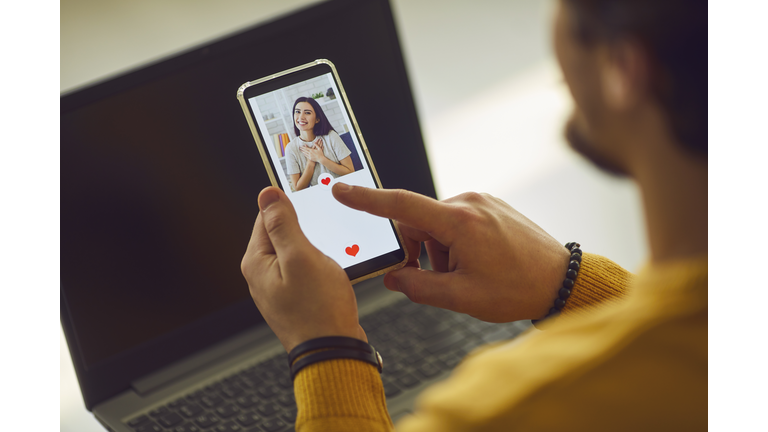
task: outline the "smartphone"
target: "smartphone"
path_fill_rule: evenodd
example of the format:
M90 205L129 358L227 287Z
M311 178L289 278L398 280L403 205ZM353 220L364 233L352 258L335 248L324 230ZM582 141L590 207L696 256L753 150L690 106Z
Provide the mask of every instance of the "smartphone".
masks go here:
M335 67L329 60L319 59L312 62L244 84L237 90L237 95L272 185L282 189L295 207L301 229L312 244L342 267L353 284L405 266L408 259L401 235L395 223L391 220L348 208L334 198L330 190L336 182L381 189L381 183Z

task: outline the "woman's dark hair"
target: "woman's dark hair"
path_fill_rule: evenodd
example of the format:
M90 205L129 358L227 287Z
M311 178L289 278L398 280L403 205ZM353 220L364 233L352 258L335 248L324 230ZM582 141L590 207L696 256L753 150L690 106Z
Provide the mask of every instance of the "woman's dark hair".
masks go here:
M316 136L321 136L326 135L331 131L335 130L330 123L319 104L311 97L300 97L296 99L291 112L291 116L293 116L296 109L296 105L302 102L306 102L310 104L314 110L316 117L319 121L314 125L313 131ZM294 132L297 137L301 134L294 122Z
M575 18L575 31L578 39L588 45L626 39L636 40L645 48L651 57L652 67L652 90L670 122L672 132L683 146L694 153L706 156L708 151L708 12L707 3L699 0L566 0L566 5Z

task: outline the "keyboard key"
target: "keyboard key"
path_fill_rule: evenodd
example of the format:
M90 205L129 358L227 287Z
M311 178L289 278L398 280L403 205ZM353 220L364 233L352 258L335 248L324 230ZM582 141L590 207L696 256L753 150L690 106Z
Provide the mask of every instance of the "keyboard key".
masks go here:
M489 343L507 339L511 336L508 330L503 328L499 328L491 332L482 335L482 339L485 343Z
M396 345L401 349L407 350L408 349L414 346L417 342L415 339L411 338L401 338L396 341Z
M259 387L263 385L263 381L262 381L258 379L254 380L245 377L240 379L237 383L238 386L242 388L247 390L251 390Z
M465 353L469 353L470 352L475 348L483 344L482 340L478 339L471 339L462 343L462 349Z
M432 313L430 309L421 313L413 316L413 319L419 323L424 327L430 327L438 325L441 323L440 320L433 317L434 313Z
M388 398L393 397L401 393L401 391L395 384L389 383L385 383L384 386L385 396Z
M293 387L293 382L290 377L286 376L278 378L277 383L278 386L285 389L292 389Z
M461 357L456 355L452 353L445 353L438 356L439 361L444 365L446 369L452 369L456 367L461 361Z
M397 318L398 314L393 311L384 309L379 313L377 315L381 324L385 324Z
M424 311L425 307L417 303L414 303L408 300L403 300L396 305L400 306L396 309L403 315L409 315L414 312L420 309Z
M263 370L265 371L261 371L258 375L262 380L267 381L273 381L277 379L278 375L276 371L268 370Z
M157 423L151 422L149 423L144 423L135 428L136 432L162 432L163 428L159 425Z
M270 385L272 386L265 386L258 389L257 392L258 395L265 399L270 399L273 395L281 393L280 392L280 388L274 385Z
M253 412L247 413L242 413L235 418L235 421L243 427L249 427L262 420L260 416Z
M261 427L267 432L274 432L281 431L288 425L282 421L278 419L274 419L272 420L268 420L262 423Z
M239 425L233 421L230 421L226 423L220 424L212 429L212 431L219 432L242 432L243 428Z
M426 351L432 354L437 354L452 349L453 346L456 345L465 340L465 336L461 333L452 333L448 334L440 334L438 338L431 339L427 341Z
M417 352L403 359L403 362L406 364L411 365L422 362L424 358L422 354Z
M170 403L169 402L168 407L173 408L177 408L187 403L187 400L184 398L180 398Z
M417 367L417 371L426 378L431 378L439 374L441 371L439 368L430 363L425 363Z
M265 417L268 417L272 415L276 412L280 410L279 406L272 404L262 404L257 407L256 410L258 413Z
M169 428L183 421L183 418L179 415L175 413L168 413L158 418L158 423L167 428Z
M398 333L390 329L385 328L385 329L377 333L377 338L382 341L386 342L398 336Z
M219 407L215 409L215 413L222 419L226 419L240 413L240 408L230 403L231 404L226 404Z
M260 377L258 376L259 372L259 371L255 366L252 370L252 368L247 369L240 374L241 377L253 381L262 381Z
M127 422L127 425L131 427L135 427L143 423L151 421L150 420L150 418L146 415L142 415L140 416L135 418Z
M195 424L196 424L201 428L207 428L218 423L220 421L215 415L208 413L199 416L194 419Z
M405 374L396 381L398 385L406 388L410 388L415 386L419 384L420 380L413 375L411 374Z
M385 364L385 366L383 369L382 374L386 376L395 377L403 376L402 375L407 372L407 368L400 362L392 363Z
M196 404L192 403L188 403L180 407L178 411L181 414L185 417L190 418L197 416L200 413L204 411L203 408Z
M417 325L411 320L408 318L404 318L406 319L398 320L394 325L395 329L401 333L410 334Z
M440 323L439 325L421 329L417 332L418 336L426 340L426 339L435 338L433 339L443 338L448 336L454 332L448 324L444 323Z
M202 405L208 408L213 408L223 403L224 399L221 397L217 395L209 395L211 396L206 396L201 399L200 401Z
M206 394L203 390L198 390L186 396L186 399L191 402L195 402L199 399L207 395Z
M149 415L153 417L158 417L165 414L170 412L169 411L167 407L161 406L149 412Z
M258 403L260 400L258 397L251 395L247 396L242 396L235 399L235 403L241 408L245 409L250 407Z
M201 432L201 429L197 426L191 423L184 423L184 424L177 426L172 429L173 432Z
M483 321L477 320L467 326L468 330L469 330L473 333L482 333L486 331L490 327L494 325L495 324L485 322Z
M285 422L289 424L293 424L296 422L297 412L297 408L293 408L293 409L286 410L283 414L280 415L280 419L281 417Z
M227 386L220 390L219 393L221 396L230 399L232 399L238 396L243 393L244 393L244 389L234 386Z
M370 331L378 327L380 323L380 320L378 319L373 315L369 315L369 316L364 317L359 320L359 323L363 329L367 329Z
M281 405L285 407L290 407L295 406L295 399L293 395L294 394L285 394L283 395L282 395L277 398L277 402Z
M232 382L232 386L238 387L243 389L247 389L249 388L246 384L247 379L243 378L244 377L237 376L233 383Z

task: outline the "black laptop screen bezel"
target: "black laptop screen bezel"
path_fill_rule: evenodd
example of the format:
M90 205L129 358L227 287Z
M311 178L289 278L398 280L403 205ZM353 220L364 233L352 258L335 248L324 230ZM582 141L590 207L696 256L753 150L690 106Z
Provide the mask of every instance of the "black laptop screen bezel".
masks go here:
M401 120L397 125L408 141L395 145L407 150L410 160L405 168L396 155L377 145L366 128L372 117L356 107L355 109L361 128L369 139L368 146L376 163L384 187L409 189L429 196L436 197L426 153L390 6L387 0L334 0L309 7L266 24L254 27L105 81L62 95L60 102L61 113L69 112L120 92L166 76L179 70L204 62L216 61L217 55L245 49L266 40L276 41L287 28L313 24L319 17L328 16L338 17L356 11L376 17L376 34L355 35L355 38L377 38L382 49L377 52L350 52L348 58L314 53L303 58L279 58L265 71L244 71L248 76L243 82L324 57L331 59L347 78L364 73L366 64L386 62L389 80L387 84L389 91L381 92L386 101L396 107ZM72 315L66 280L62 280L60 291L61 321L87 410L92 410L94 406L130 388L133 381L225 339L252 328L263 322L251 300L239 302L200 319L178 330L146 342L95 364L85 364ZM345 78L345 86L351 103L362 96L355 89L354 79ZM234 86L231 91L233 105L237 105ZM243 132L248 133L244 117L242 123Z

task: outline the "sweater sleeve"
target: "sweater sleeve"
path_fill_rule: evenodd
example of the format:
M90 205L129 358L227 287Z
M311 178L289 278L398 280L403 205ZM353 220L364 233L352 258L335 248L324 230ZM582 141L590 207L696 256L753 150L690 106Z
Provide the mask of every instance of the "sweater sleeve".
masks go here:
M310 365L299 371L294 382L294 390L298 411L296 426L297 432L326 431L350 432L357 431L393 431L393 425L388 413L382 381L378 371L373 365L358 360L348 359L335 359Z
M349 359L337 359L313 364L303 369L297 374L294 384L294 389L298 410L296 428L298 432L333 431L393 431L393 425L388 413L382 382L378 372L374 366L361 361ZM584 254L578 278L563 313L568 314L587 313L601 303L616 301L624 296L632 275L610 260L601 256L592 254ZM383 365L386 369L386 358Z
M574 315L587 314L602 304L617 302L626 295L628 287L634 276L617 264L609 259L599 255L585 253L582 258L581 267L570 297L562 311L563 315Z

